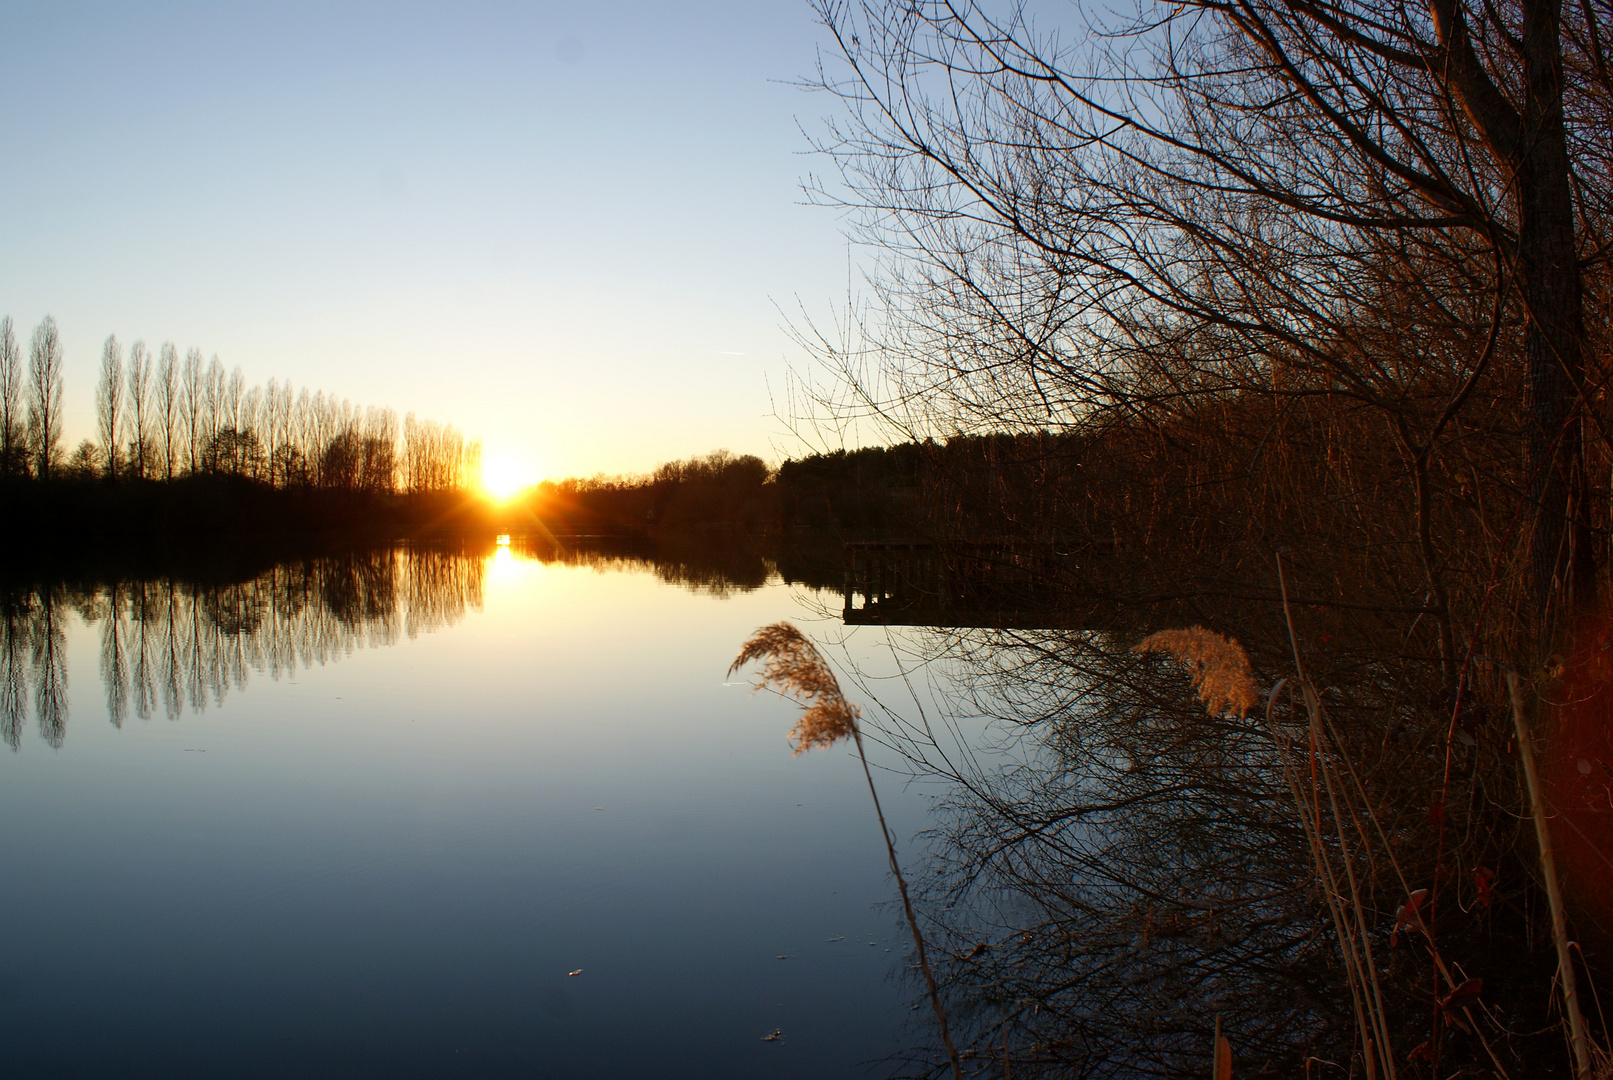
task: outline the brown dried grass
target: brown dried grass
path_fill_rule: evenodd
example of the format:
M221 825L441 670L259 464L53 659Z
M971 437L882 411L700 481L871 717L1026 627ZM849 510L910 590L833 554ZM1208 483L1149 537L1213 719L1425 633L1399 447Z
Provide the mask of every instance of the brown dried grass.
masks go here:
M1248 656L1238 642L1197 625L1189 628L1166 630L1150 635L1132 649L1133 653L1165 652L1189 668L1193 685L1210 715L1218 715L1230 709L1242 718L1258 705L1258 697Z
M728 671L730 675L748 663L758 662L762 664L757 689L768 687L801 703L803 710L789 736L793 743L793 754L798 755L815 748L829 748L841 740L857 736L860 710L843 695L835 675L814 645L796 628L787 621L760 627L745 644Z

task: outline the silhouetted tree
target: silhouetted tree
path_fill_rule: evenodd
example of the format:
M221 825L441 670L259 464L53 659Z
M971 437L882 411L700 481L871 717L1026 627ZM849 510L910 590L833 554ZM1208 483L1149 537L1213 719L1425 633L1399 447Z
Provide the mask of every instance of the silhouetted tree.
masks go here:
M125 389L125 377L122 349L115 335L109 335L104 342L96 394L97 429L106 476L109 481L116 482L122 455L121 444L123 427L125 422L123 405Z
M180 390L187 457L186 468L191 473L199 472L203 442L203 423L205 392L201 350L193 347L187 351L181 376Z
M261 440L264 446L266 465L266 480L271 487L277 486L277 482L283 483L279 475L279 466L283 425L281 414L281 388L277 379L270 378L264 390L260 416ZM290 388L289 383L285 389L289 395Z
M256 433L250 430L241 431L233 427L224 427L217 432L210 441L204 455L204 463L207 471L227 475L251 477L258 475L263 470L264 454Z
M58 329L54 319L47 315L34 332L30 344L29 368L27 388L28 404L28 440L36 477L49 481L58 456L62 425L63 358Z
M349 429L341 432L325 446L320 458L320 476L322 486L344 490L353 490L357 488L363 455L360 436L354 431Z
M373 493L392 493L396 488L397 465L396 454L398 425L395 411L383 408L368 408L365 413L360 445L360 460L358 484L361 489Z
M23 378L21 357L10 315L0 319L0 479L20 475L26 471L26 430L24 425L21 395Z
M102 475L101 463L102 455L95 443L88 439L83 439L69 456L62 472L62 476L67 479L82 482L91 481Z
M403 432L403 467L405 489L414 493L446 491L469 486L475 476L470 468L464 436L455 427L428 420L418 420L412 412L405 417Z
M128 403L127 420L130 464L138 479L146 479L148 475L152 415L151 408L151 388L152 376L150 356L143 341L137 341L130 348L128 372Z
M227 377L218 356L214 355L210 360L203 378L202 389L202 428L198 440L198 445L205 455L213 440L225 423L224 415ZM204 456L203 469L210 468Z
M172 480L175 473L175 450L182 419L182 406L180 394L177 349L171 342L164 342L161 348L155 386L155 412L164 479Z
M243 406L245 402L246 385L244 375L240 367L236 366L232 370L225 385L220 424L240 430L243 426Z

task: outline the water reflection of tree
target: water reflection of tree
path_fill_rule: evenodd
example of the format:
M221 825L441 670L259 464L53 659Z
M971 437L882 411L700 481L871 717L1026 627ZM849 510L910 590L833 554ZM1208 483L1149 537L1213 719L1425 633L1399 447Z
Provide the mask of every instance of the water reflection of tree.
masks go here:
M407 548L366 552L280 564L247 581L208 584L174 579L121 581L85 586L31 586L0 591L0 736L15 751L28 711L30 686L42 736L53 746L61 746L67 722L65 619L70 608L98 630L100 674L110 721L120 728L131 714L146 721L160 708L169 719L222 704L231 691L244 689L254 671L278 680L300 669L338 661L360 648L382 646L453 624L481 606L486 560L480 553Z
M91 602L81 606L81 613L88 617L93 612L101 626L100 674L106 694L108 719L116 727L121 728L128 711L128 674L124 642L125 630L123 585L114 582L108 589L105 606L95 603L100 598L92 596ZM115 611L116 617L107 617Z
M31 594L0 594L0 738L15 752L20 746L21 732L28 710L28 677L31 648L34 598Z
M64 741L68 710L67 688L68 680L65 632L63 626L62 599L58 590L46 589L39 595L30 629L32 638L31 671L34 687L34 704L40 735L53 748L59 748Z
M282 562L244 581L196 582L173 576L155 579L117 579L90 584L0 587L0 736L15 751L31 707L45 740L60 747L68 718L64 619L73 612L98 635L100 677L109 721L120 729L131 716L145 721L160 713L170 719L222 705L231 692L245 689L253 672L278 680L304 668L335 662L361 648L383 647L454 624L482 606L488 551L407 546ZM694 544L673 551L651 546L582 546L522 542L522 554L550 563L613 572L648 572L671 584L716 597L759 588L777 573L774 561L751 547Z
M654 542L615 537L596 544L523 538L521 554L548 564L589 568L601 573L628 572L651 572L662 581L704 595L722 598L762 588L778 571L777 562L750 543L730 543L696 535L677 541L666 539Z
M1117 631L910 631L896 641L934 682L923 713L910 704L883 712L880 730L924 778L943 781L921 892L931 938L942 957L955 1035L974 1057L1011 1065L1014 1075L1177 1076L1203 1069L1217 1018L1230 1035L1243 1071L1298 1076L1312 1057L1350 1065L1354 1052L1350 1001L1310 857L1266 718L1207 717L1175 670L1130 654L1139 632ZM1419 852L1405 823L1426 813L1421 773L1438 762L1410 748L1430 743L1406 727L1410 710L1367 674L1335 704L1341 731L1370 731L1382 754L1356 754L1366 788L1382 795L1385 829L1397 839L1400 864L1418 885L1431 879L1432 853ZM1533 991L1550 978L1502 944L1524 929L1524 904L1481 910L1470 901L1441 914L1441 949L1472 974L1483 973L1494 1016L1514 1034L1496 1044L1503 1057L1522 1053L1523 1033L1550 1029ZM1379 977L1396 1005L1394 1044L1401 1054L1427 1037L1427 956L1379 942ZM1368 921L1387 930L1406 893L1384 860L1356 864L1368 888ZM1473 750L1467 784L1492 784L1505 756L1497 746L1493 764ZM888 701L890 682L868 678L862 687L866 701ZM1495 850L1462 852L1462 866L1498 866ZM1446 1059L1481 1054L1477 1045L1450 1043ZM1279 712L1278 720L1305 742L1303 720ZM911 1062L921 1073L936 1060L920 1049Z

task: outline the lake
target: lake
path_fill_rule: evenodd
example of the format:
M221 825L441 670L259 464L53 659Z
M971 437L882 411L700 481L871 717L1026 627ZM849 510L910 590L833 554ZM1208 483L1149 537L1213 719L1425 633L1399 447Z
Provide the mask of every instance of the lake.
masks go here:
M881 648L883 630L843 628L807 589L668 580L637 559L530 557L517 548L467 554L403 549L277 565L245 581L52 581L6 594L0 767L0 1011L7 1019L0 1064L13 1076L868 1076L912 1037L918 986L900 977L907 943L862 771L846 746L792 759L785 737L796 709L724 670L753 628L784 618L857 654ZM904 854L926 823L924 795L888 773L880 791Z

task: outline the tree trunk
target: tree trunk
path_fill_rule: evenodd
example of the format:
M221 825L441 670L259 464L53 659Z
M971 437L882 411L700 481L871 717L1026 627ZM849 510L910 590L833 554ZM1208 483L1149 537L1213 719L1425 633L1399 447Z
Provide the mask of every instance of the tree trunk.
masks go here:
M1583 309L1563 105L1563 73L1560 40L1560 0L1525 0L1523 42L1526 84L1516 176L1519 209L1517 272L1527 310L1524 437L1525 467L1536 520L1530 563L1537 606L1544 613L1555 597L1579 607L1594 595L1595 561L1591 544L1581 414L1583 407Z

